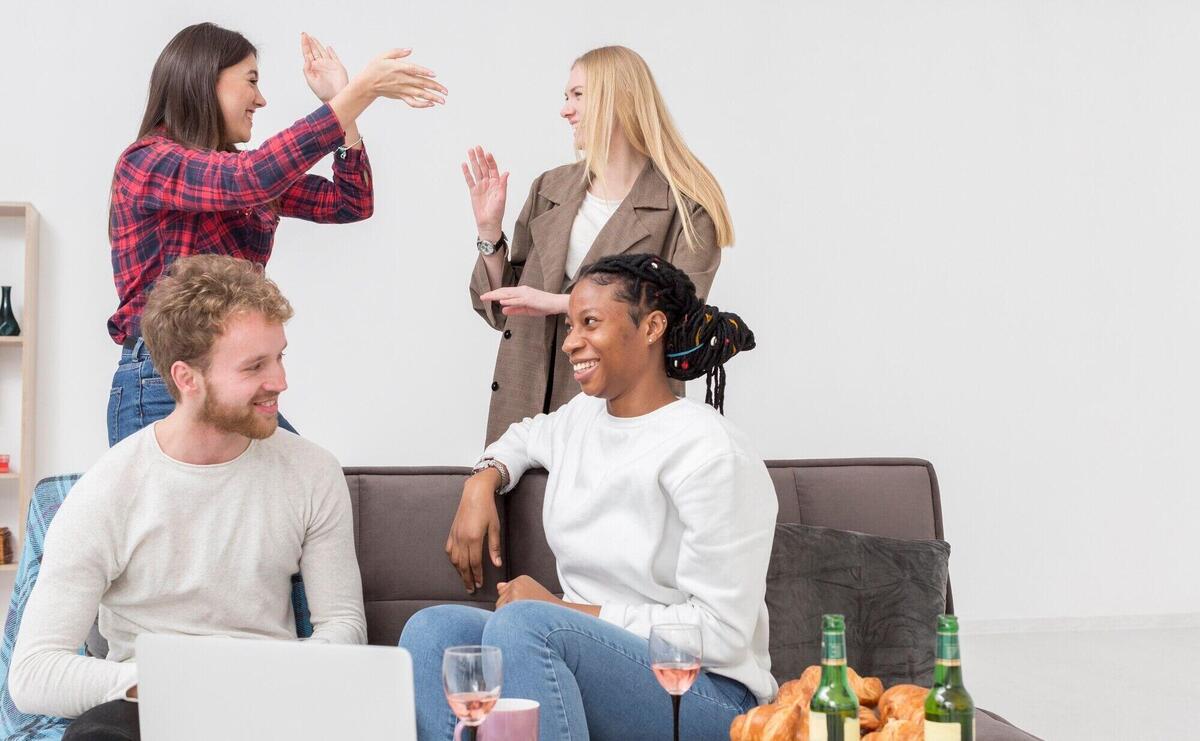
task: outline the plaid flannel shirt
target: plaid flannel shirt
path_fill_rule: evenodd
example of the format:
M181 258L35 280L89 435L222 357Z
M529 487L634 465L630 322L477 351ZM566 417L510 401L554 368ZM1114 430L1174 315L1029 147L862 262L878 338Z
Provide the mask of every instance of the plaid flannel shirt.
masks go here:
M233 152L190 149L162 135L151 133L124 150L115 170L111 194L109 231L113 271L120 306L108 322L109 333L117 344L140 333L140 320L149 288L175 258L195 254L224 254L266 265L281 215L322 223L348 223L368 218L373 213L373 193L369 161L363 148L345 151L334 159L332 181L305 172L344 142L344 131L329 105L324 105L251 151Z

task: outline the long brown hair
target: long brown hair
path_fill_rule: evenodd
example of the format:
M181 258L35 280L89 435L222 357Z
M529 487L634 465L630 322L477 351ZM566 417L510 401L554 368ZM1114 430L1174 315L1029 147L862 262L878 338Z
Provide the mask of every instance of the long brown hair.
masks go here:
M673 122L648 66L642 57L632 50L620 45L592 49L577 59L575 64L581 65L587 77L584 115L586 176L604 177L612 131L618 122L631 146L650 159L667 181L681 217L687 241L692 249L730 246L734 240L733 227L725 197L716 179L686 145ZM714 223L717 245L700 244L684 196L704 208Z
M239 63L258 51L242 34L205 22L186 27L174 36L159 55L151 75L147 104L138 135L139 139L158 129L162 129L166 136L184 146L203 149L234 149L226 140L227 135L224 119L216 94L217 79L221 70Z

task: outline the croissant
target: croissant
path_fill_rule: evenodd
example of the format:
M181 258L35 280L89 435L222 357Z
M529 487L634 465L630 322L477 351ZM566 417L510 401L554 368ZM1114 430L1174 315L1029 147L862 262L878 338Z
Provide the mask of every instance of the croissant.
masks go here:
M807 705L819 683L821 670L819 666L809 666L798 679L791 680L780 686L775 702L786 705L801 702Z
M924 724L923 719L921 721L903 720L891 720L880 730L862 737L862 741L923 741L924 735Z
M821 666L815 665L807 667L799 678L786 682L780 686L775 702L753 708L747 713L736 717L731 724L729 733L731 741L808 741L808 706L820 680ZM886 720L872 710L884 694L881 680L872 677L864 678L847 666L849 683L860 701L859 718L860 730L873 731L880 728ZM920 700L922 719L924 697L922 693Z
M879 678L871 677L860 677L853 668L847 667L850 683L861 705L868 707L873 707L877 705L884 690L882 682Z
M860 705L859 714L860 731L865 732L871 732L881 728L881 723L878 717L872 709L865 706Z
M890 720L907 720L917 722L922 722L924 718L924 703L929 690L920 686L902 684L893 686L883 693L878 704L881 724L886 728Z
M821 669L820 665L813 665L805 669L799 679L790 681L781 686L776 702L791 701L796 697L803 696L810 699L820 681ZM872 707L876 706L883 691L883 686L880 679L873 677L861 677L853 668L848 666L847 673L850 684L861 706Z
M808 741L808 723L809 711L806 703L795 703L780 710L772 715L763 730L761 741ZM744 739L741 741L755 741L752 739Z
M806 703L796 703L789 705L773 704L752 708L747 714L736 716L730 728L730 741L808 741L808 709Z

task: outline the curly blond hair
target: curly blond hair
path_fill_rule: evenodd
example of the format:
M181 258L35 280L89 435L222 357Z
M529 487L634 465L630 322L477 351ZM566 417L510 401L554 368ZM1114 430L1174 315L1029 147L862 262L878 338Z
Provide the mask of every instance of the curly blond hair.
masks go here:
M172 379L170 369L177 360L204 371L208 370L214 341L223 333L229 316L244 312L256 312L271 322L286 323L293 315L293 309L276 284L265 276L262 266L249 261L221 255L197 255L176 259L158 280L149 294L141 322L141 331L155 368L159 371L171 396L178 402L181 394Z

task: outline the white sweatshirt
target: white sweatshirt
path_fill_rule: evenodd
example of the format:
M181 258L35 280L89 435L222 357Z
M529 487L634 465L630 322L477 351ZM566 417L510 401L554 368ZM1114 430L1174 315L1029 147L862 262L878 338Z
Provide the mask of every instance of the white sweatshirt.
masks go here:
M294 434L279 430L269 439L253 441L240 457L218 465L191 465L170 458L160 449L152 426L135 433L111 449L75 484L48 528L39 577L26 605L9 675L10 694L18 708L24 712L74 718L96 705L121 697L138 681L133 652L136 638L141 632L296 640L290 576L299 571L303 576L314 629L312 640L331 643L365 643L366 627L348 491L340 465L330 453ZM76 655L98 614L100 631L109 641L108 660Z
M515 423L484 452L505 464L512 478L508 491L528 469L541 466L549 471L542 518L548 542L556 557L558 576L567 601L601 606L600 618L647 639L654 623L683 622L701 626L704 668L744 683L763 703L773 697L778 688L770 672L765 584L778 506L774 487L763 461L752 452L745 436L710 407L683 398L639 418L617 418L608 413L606 401L581 394L555 412Z

